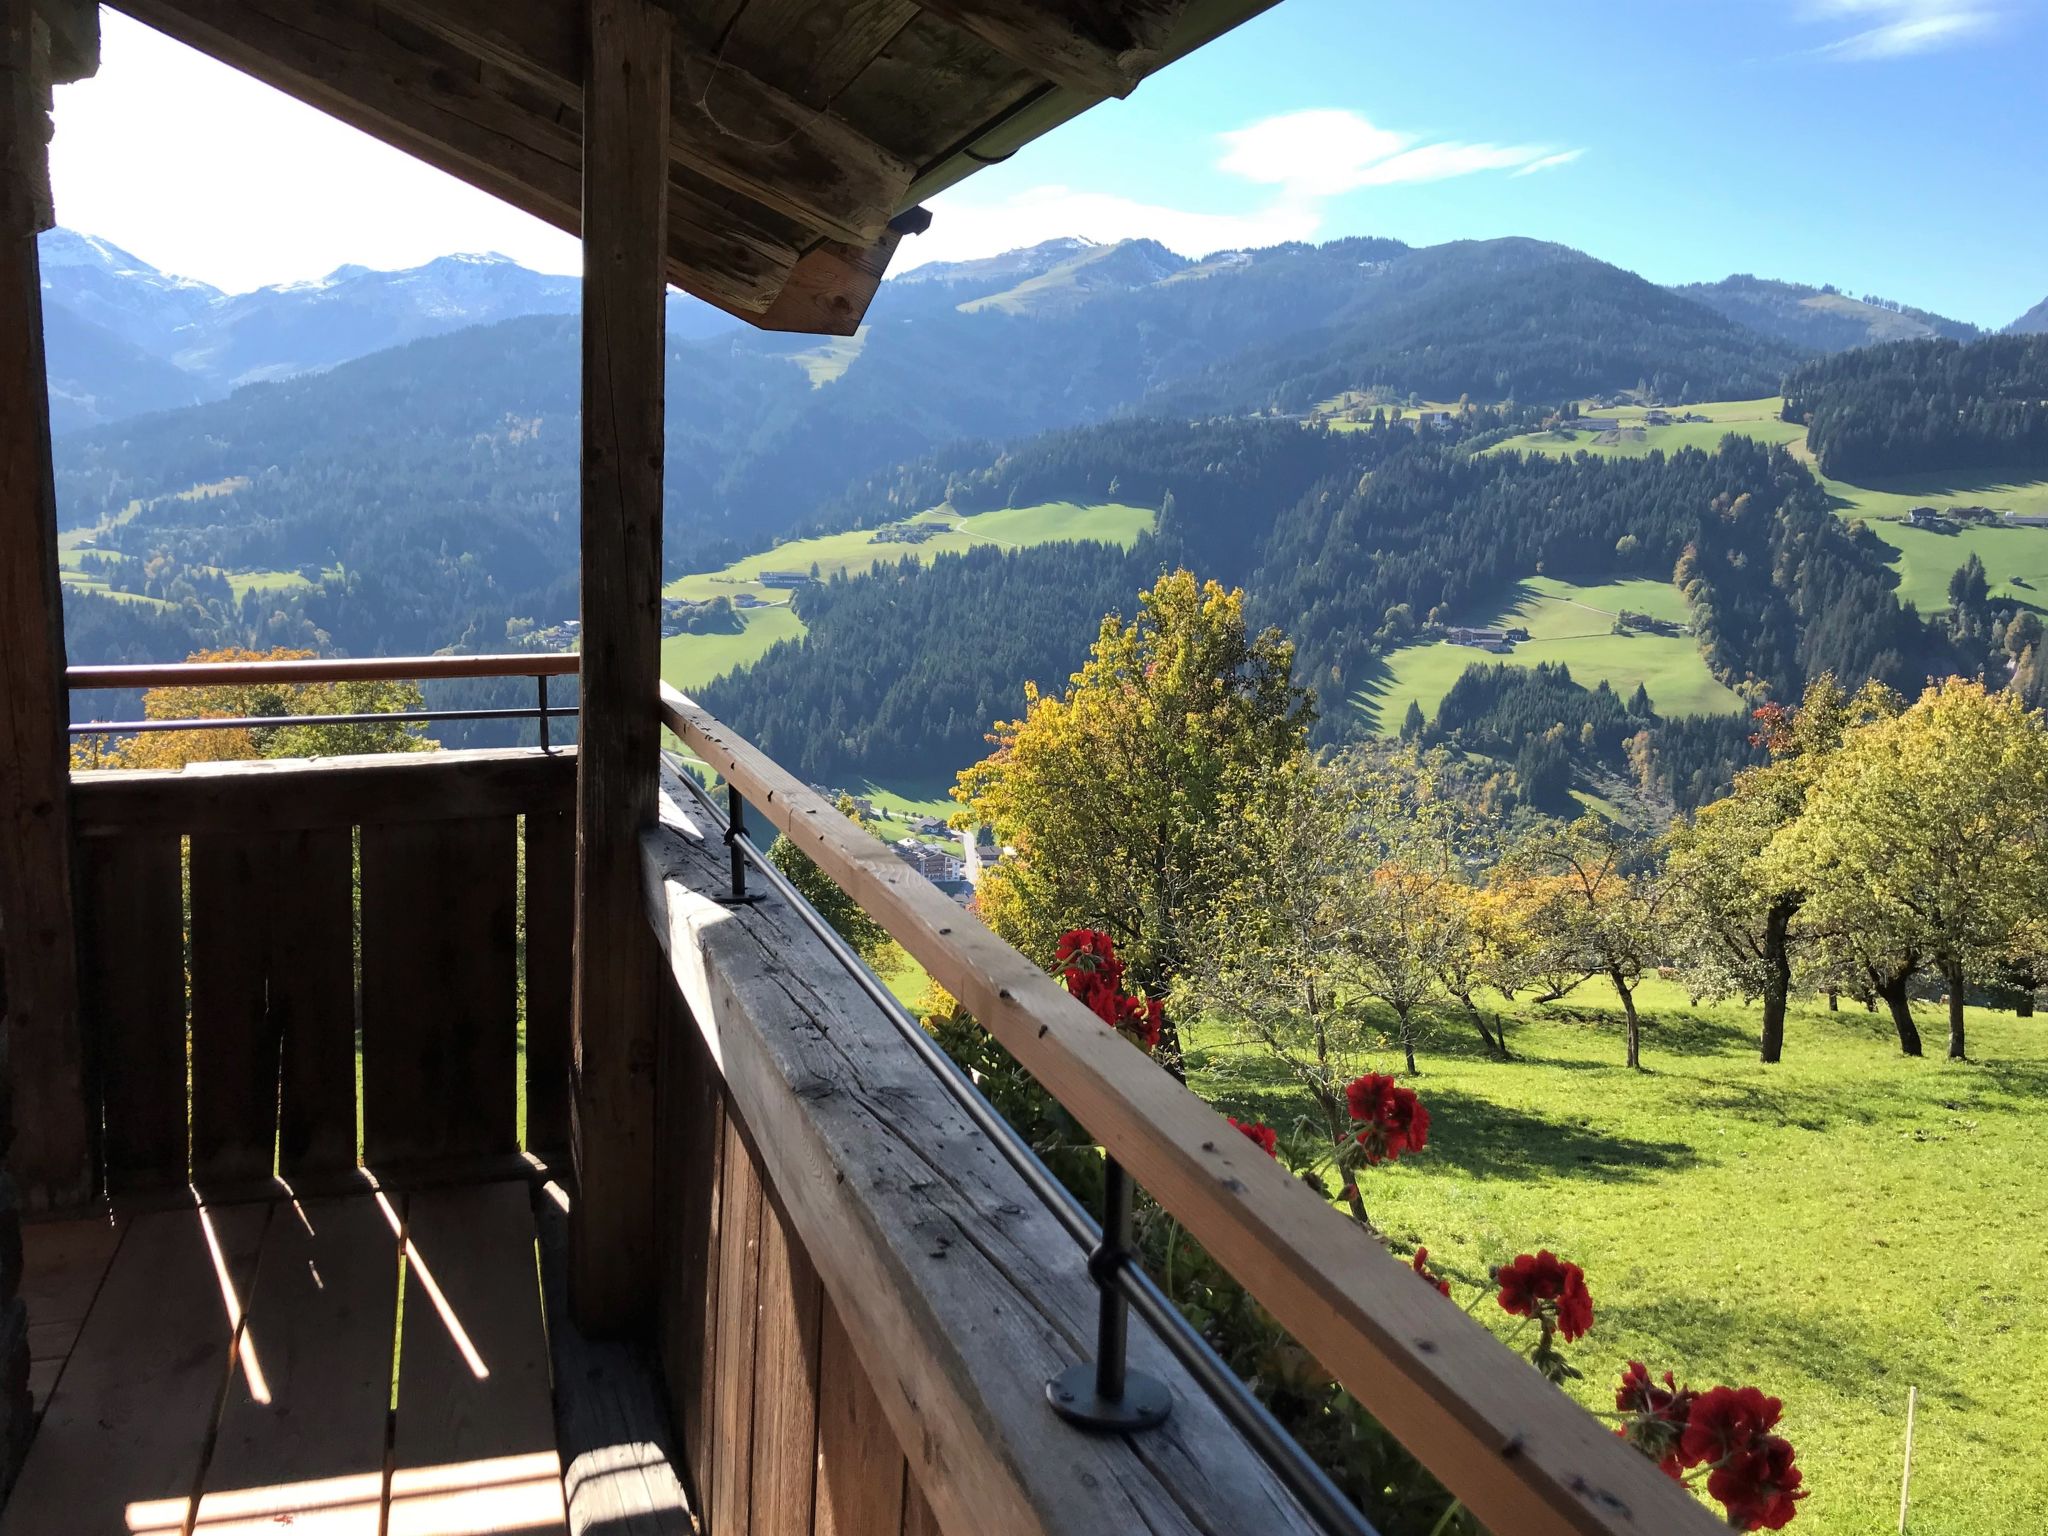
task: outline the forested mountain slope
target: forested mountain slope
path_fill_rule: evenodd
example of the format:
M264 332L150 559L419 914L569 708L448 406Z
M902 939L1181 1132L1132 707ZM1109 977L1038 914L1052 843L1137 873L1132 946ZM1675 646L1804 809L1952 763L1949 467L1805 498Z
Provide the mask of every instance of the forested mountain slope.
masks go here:
M1872 297L1856 298L1834 289L1737 274L1716 282L1679 285L1670 291L1705 305L1734 322L1799 347L1824 353L1892 341L1940 337L1967 342L1981 334L1976 326L1905 305Z

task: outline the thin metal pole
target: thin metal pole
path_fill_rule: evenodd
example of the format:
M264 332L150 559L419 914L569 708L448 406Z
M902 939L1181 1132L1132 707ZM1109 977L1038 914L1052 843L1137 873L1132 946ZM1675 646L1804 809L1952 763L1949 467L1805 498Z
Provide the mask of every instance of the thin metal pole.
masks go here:
M1121 1402L1125 1395L1128 1335L1128 1304L1117 1282L1115 1271L1127 1263L1133 1240L1133 1208L1130 1182L1124 1168L1113 1158L1105 1158L1103 1241L1090 1259L1089 1268L1100 1292L1096 1370L1096 1395L1108 1402Z
M539 746L543 753L551 752L549 715L548 708L548 681L547 674L537 674L538 730Z

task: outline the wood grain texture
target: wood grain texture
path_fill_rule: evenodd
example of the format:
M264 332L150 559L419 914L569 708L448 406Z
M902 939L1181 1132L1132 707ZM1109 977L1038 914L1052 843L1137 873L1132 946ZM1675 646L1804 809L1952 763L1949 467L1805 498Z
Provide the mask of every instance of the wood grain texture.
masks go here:
M755 1387L750 1504L753 1527L756 1532L809 1532L813 1530L822 1295L818 1274L788 1221L764 1187L757 1293L758 1319L754 1369Z
M907 1463L836 1310L827 1301L821 1312L816 1480L814 1530L817 1536L895 1536L903 1527Z
M657 1234L659 1239L656 1331L668 1399L699 1508L708 1507L716 1397L719 1257L725 1134L723 1097L717 1074L700 1033L684 1013L679 997L663 1010L657 1090Z
M703 1491L708 1536L747 1536L752 1530L752 1477L756 1351L759 1328L759 1260L762 1236L763 1200L758 1170L737 1119L729 1113L724 1120L725 1144L721 1164L720 1230L717 1251L716 1375L707 1434L710 1477Z
M79 840L77 850L81 1016L93 1052L104 1115L103 1147L108 1183L115 1189L184 1183L188 1172L185 928L182 844L176 833L163 830L117 839Z
M574 984L574 1147L579 1197L573 1215L571 1301L579 1323L594 1334L624 1330L645 1318L652 1302L655 970L641 913L635 839L654 819L659 728L645 704L658 684L664 452L665 314L662 245L666 219L671 17L647 0L591 0L585 90L581 507L582 686L580 695Z
M206 1212L189 1209L133 1218L40 1424L34 1447L0 1520L0 1536L48 1536L55 1532L116 1536L139 1530L179 1530L185 1520L231 1365L234 1341L270 1208L254 1205Z
M246 1527L306 1525L334 1536L377 1536L382 1512L383 1466L399 1273L397 1236L372 1198L358 1197L278 1205L265 1235L240 1351L241 1368L232 1377L198 1503L198 1531L246 1523Z
M269 959L277 879L276 838L264 833L209 832L193 836L190 846L191 1088L192 1177L198 1184L259 1178L273 1172L277 1126L279 1044L268 1006Z
M512 1152L516 1149L515 828L511 816L454 821L365 825L361 832L363 1153L367 1164Z
M1099 1439L1063 1425L1023 1383L1041 1383L1085 1354L1093 1338L1097 1300L1079 1249L964 1118L888 1021L793 914L774 902L732 912L712 901L724 848L702 842L679 809L664 805L665 828L647 837L650 907L667 919L671 969L739 1114L771 1131L750 1148L819 1275L893 1431L949 1527L978 1532L1306 1532L1311 1528L1274 1479L1154 1339L1139 1329L1132 1339L1133 1364L1170 1382L1177 1404L1168 1426L1135 1440ZM741 1383L759 1375L750 1357L729 1359L730 1318L758 1310L727 1293L751 1272L737 1254L735 1173L749 1165L729 1137L720 1247L719 1436L733 1423ZM748 1528L734 1516L718 1439L709 1504L713 1533Z
M407 1197L405 1215L406 1283L392 1452L388 1536L444 1536L453 1532L566 1532L530 1196L525 1184L420 1192Z
M573 816L565 810L531 811L523 818L525 942L525 1038L526 1146L547 1157L567 1156L570 1120L572 976L575 893L575 830Z
M510 677L574 676L580 661L574 653L518 653L507 655L443 655L412 657L327 658L209 663L169 663L84 665L67 668L65 681L72 690L115 689L132 690L165 687L390 680L413 681Z
M695 1529L673 1454L673 1439L658 1369L650 1351L638 1341L594 1341L585 1337L570 1318L567 1297L568 1235L567 1198L559 1185L549 1184L536 1202L543 1294L553 1371L557 1442L561 1457L571 1536L687 1536Z
M354 838L350 828L290 831L276 835L278 865L269 970L269 1011L280 1042L279 1164L289 1180L353 1169L357 1162Z
M5 1018L14 1095L9 1163L27 1209L62 1209L82 1204L94 1184L87 1056L79 1017L68 806L64 649L34 210L47 130L40 87L31 78L29 0L0 2L0 189L0 971L5 977Z
M1126 97L1143 77L1164 62L1164 46L1187 0L1125 0L1115 5L1103 5L1093 0L920 0L924 8L956 24L1034 72L1084 94L1099 97Z
M903 1536L945 1536L929 1502L915 1482L911 1481L906 1485L902 1527Z
M81 836L98 837L138 831L215 832L284 831L381 823L481 817L569 807L574 799L575 749L545 754L531 748L194 764L180 771L97 770L73 775L74 820Z
M23 1264L19 1295L28 1309L31 1362L60 1367L69 1356L119 1245L122 1226L104 1217L25 1223L22 1230ZM37 1393L39 1408L47 1394Z

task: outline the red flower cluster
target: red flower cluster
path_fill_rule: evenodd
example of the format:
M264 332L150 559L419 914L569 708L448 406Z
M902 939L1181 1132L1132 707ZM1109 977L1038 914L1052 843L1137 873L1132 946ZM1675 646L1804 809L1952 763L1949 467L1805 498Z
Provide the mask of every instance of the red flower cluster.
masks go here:
M1418 1246L1411 1261L1411 1267L1419 1277L1445 1297L1449 1297L1451 1293L1450 1281L1427 1268L1428 1252L1427 1246Z
M1495 1270L1499 1306L1514 1315L1536 1318L1568 1342L1583 1336L1592 1326L1593 1310L1583 1273L1578 1265L1561 1260L1547 1249L1533 1255L1523 1254Z
M1695 1394L1676 1384L1671 1372L1665 1371L1659 1388L1642 1362L1630 1361L1616 1393L1616 1408L1627 1417L1617 1433L1658 1463L1667 1474L1677 1479L1682 1473L1679 1444L1690 1414Z
M1667 1474L1678 1479L1687 1468L1706 1467L1708 1494L1723 1505L1730 1526L1741 1531L1778 1530L1789 1524L1806 1492L1791 1443L1774 1432L1783 1404L1753 1387L1717 1387L1700 1394L1678 1385L1667 1370L1659 1388L1643 1364L1631 1361L1616 1392L1617 1407L1627 1418L1618 1433L1656 1460Z
M1396 1160L1404 1153L1422 1150L1426 1146L1430 1121L1429 1113L1414 1091L1398 1085L1390 1075L1369 1072L1348 1084L1346 1091L1350 1118L1361 1125L1354 1136L1367 1163Z
M1242 1122L1233 1117L1226 1116L1230 1124L1248 1139L1257 1145L1270 1157L1277 1157L1277 1134L1271 1127L1257 1122Z
M1088 929L1075 929L1061 935L1056 950L1056 963L1066 988L1109 1026L1127 1033L1148 1052L1157 1046L1163 1031L1163 1000L1129 995L1123 990L1124 968L1107 933Z

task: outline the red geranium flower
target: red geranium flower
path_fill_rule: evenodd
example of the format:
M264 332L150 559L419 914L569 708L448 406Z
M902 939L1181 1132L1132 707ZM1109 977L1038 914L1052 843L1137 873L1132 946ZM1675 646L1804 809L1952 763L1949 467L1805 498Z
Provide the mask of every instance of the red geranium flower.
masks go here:
M1753 1387L1735 1388L1721 1386L1698 1395L1692 1405L1681 1442L1681 1453L1687 1466L1717 1464L1745 1451L1777 1425L1782 1408L1781 1401Z
M1387 1074L1367 1073L1347 1084L1346 1095L1350 1117L1361 1125L1354 1137L1368 1163L1396 1160L1404 1153L1422 1150L1427 1145L1429 1113L1414 1091L1399 1085Z
M1450 1281L1427 1268L1428 1252L1427 1246L1418 1246L1411 1261L1412 1270L1424 1281L1444 1296L1449 1298L1451 1291Z
M1495 1271L1499 1305L1511 1314L1539 1319L1556 1330L1568 1343L1589 1331L1592 1321L1592 1306L1581 1267L1561 1260L1547 1249L1533 1256L1524 1253Z
M1695 1396L1689 1389L1677 1385L1671 1372L1665 1371L1660 1388L1640 1361L1630 1361L1616 1392L1616 1408L1629 1418L1616 1432L1658 1463L1660 1469L1676 1480L1686 1465L1678 1448Z
M1277 1134L1271 1127L1257 1122L1242 1122L1233 1117L1227 1117L1230 1124L1248 1139L1257 1145L1270 1157L1277 1157Z
M1056 962L1067 990L1113 1029L1125 1023L1126 1000L1122 992L1123 966L1116 956L1113 942L1108 935L1092 929L1075 929L1061 935L1056 950Z
M1730 1525L1741 1531L1779 1530L1789 1523L1797 1513L1797 1501L1804 1498L1803 1474L1794 1463L1795 1449L1781 1436L1765 1434L1709 1473L1708 1493L1724 1505Z
M1127 1013L1123 1026L1148 1052L1156 1048L1163 1033L1163 1001L1158 998L1133 997L1126 1000Z

